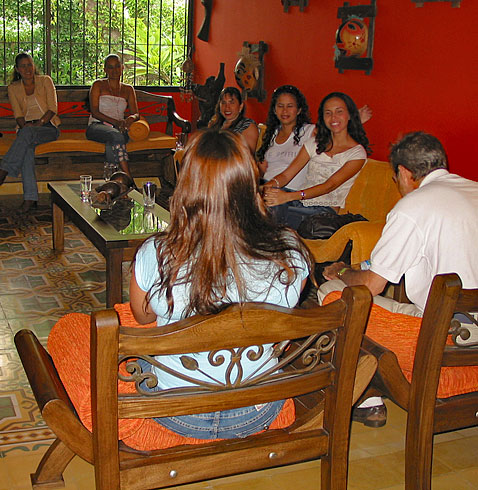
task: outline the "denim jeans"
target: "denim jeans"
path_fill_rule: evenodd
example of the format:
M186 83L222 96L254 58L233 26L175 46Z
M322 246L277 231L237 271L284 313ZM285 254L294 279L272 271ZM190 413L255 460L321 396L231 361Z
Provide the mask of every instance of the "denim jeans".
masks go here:
M238 438L243 438L263 430L267 430L269 426L275 419L286 401L281 400L260 405L207 413L157 418L152 419L161 425L174 432L186 437L191 437L201 439L214 439L221 438L225 439ZM151 371L151 365L142 359L138 361L144 373ZM159 388L148 388L144 382L140 387L148 391L159 391Z
M86 139L102 143L105 143L105 160L110 163L118 164L123 161L128 161L128 155L126 149L126 144L129 140L128 133L124 133L113 127L99 122L93 122L87 127L86 134Z
M21 173L22 177L23 191L24 200L38 201L38 192L35 171L35 147L40 144L56 140L60 133L59 129L49 123L42 126L26 126L18 130L16 137L1 163L0 168L7 171L8 175L16 177Z
M277 223L289 226L295 230L297 230L302 221L306 216L318 214L336 213L332 207L324 206L304 206L301 200L294 200L270 208L271 211ZM294 192L296 191L284 187L282 190L289 192Z

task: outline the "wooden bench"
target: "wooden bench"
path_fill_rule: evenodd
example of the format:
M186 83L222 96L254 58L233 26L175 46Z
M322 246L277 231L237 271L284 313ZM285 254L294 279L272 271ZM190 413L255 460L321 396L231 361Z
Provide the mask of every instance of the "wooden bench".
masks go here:
M78 178L80 174L91 174L95 179L103 176L104 144L87 140L85 136L89 113L85 105L88 98L89 89L73 89L57 88L59 115L61 119L61 135L57 141L38 145L35 152L37 181L69 180ZM176 113L173 97L136 90L140 113L149 123L151 130L148 138L142 141L130 141L127 145L130 161L130 168L134 177L159 177L162 182L165 172L173 171L172 150L175 146L174 125L178 127L178 131L189 133L192 125ZM0 158L6 153L15 137L15 123L7 92L7 87L0 87L0 132L4 133L0 141ZM14 178L9 176L6 182L20 182L22 177Z

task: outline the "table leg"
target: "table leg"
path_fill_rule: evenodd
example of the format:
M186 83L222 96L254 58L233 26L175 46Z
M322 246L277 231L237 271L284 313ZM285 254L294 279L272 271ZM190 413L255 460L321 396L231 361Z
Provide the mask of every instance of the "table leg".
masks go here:
M108 308L112 307L116 304L122 302L122 293L123 289L122 284L122 273L123 251L122 249L109 250L106 256L106 305Z
M52 202L52 217L53 215L52 227L53 249L60 252L64 251L64 213L62 209L56 204Z

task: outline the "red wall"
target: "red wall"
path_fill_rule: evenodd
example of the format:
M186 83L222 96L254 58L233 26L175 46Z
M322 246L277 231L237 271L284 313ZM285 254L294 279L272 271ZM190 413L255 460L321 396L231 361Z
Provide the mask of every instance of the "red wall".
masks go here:
M284 12L280 0L215 0L208 44L196 38L205 13L199 1L195 2L194 53L196 83L204 83L206 77L217 73L220 62L226 62L226 85L236 85L233 72L243 41L255 43L261 40L268 44L269 50L265 57L265 84L268 96L264 103L250 98L247 103L247 114L259 122L265 120L272 90L283 83L295 84L305 93L315 122L320 101L329 92L337 90L345 92L352 96L358 105L369 104L375 113L372 119L365 126L374 151L372 157L383 160L387 159L389 144L408 131L424 130L438 136L448 152L451 170L478 181L478 106L477 83L478 76L476 23L478 19L478 2L474 0L462 0L460 8L451 8L451 2L427 3L420 9L410 0L377 0L374 51L374 68L369 76L362 71L349 70L340 75L333 62L333 46L338 25L337 10L345 2L336 0L310 0L308 9L301 13L298 7L291 7L288 14ZM351 5L368 4L370 0L351 0Z

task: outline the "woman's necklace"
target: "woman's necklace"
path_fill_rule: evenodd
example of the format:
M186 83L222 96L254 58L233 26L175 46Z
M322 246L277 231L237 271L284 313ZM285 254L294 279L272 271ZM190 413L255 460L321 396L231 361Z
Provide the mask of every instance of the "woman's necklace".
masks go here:
M109 79L107 79L108 86L112 96L119 97L120 97L121 91L121 82L119 82L118 92L116 95L114 92Z
M26 95L31 95L34 93L35 89L35 83L34 81L30 84L29 85L25 84L24 80L22 78L22 82Z

